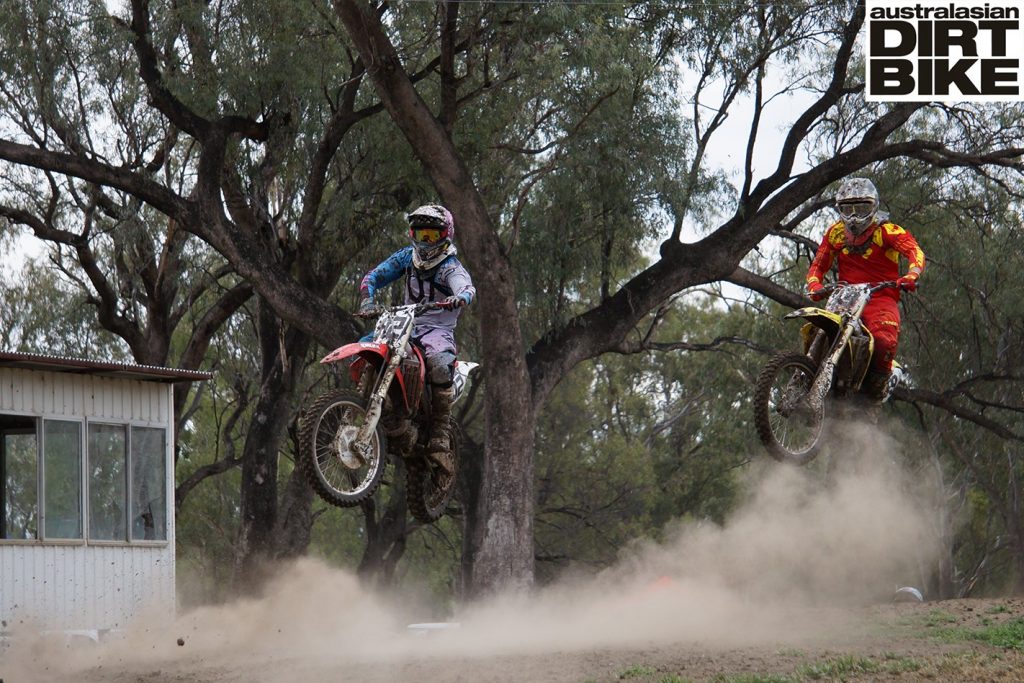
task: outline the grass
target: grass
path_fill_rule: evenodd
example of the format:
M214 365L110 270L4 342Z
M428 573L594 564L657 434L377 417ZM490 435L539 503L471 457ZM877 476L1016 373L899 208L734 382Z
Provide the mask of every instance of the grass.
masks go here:
M898 674L916 672L921 670L924 666L920 661L910 657L902 657L894 653L884 653L882 668L885 672L892 674Z
M988 614L994 614L1007 613L1011 611L1009 607L1005 605L998 605L990 608L985 612Z
M1024 652L1024 618L1017 618L1000 624L987 626L979 629L961 628L942 629L933 634L939 638L950 642L973 641L982 642L997 647Z
M947 612L940 610L932 610L925 616L924 625L930 627L936 627L944 624L955 623L957 620L956 616Z
M793 674L718 674L711 679L712 683L805 683L809 681L844 681L864 676L879 675L897 676L924 671L927 667L920 660L890 652L885 652L879 657L857 656L851 654L827 658L813 663L799 666ZM619 680L639 678L650 679L657 674L654 668L636 665L617 675ZM658 679L656 683L691 683L690 679L683 679L673 673Z
M618 675L618 680L625 680L650 676L655 674L656 670L650 667L636 665L625 670Z
M617 677L620 680L625 680L641 678L647 678L657 675L656 669L651 667L640 665L635 665L619 673ZM693 683L691 679L685 679L673 674L669 674L658 679L658 683Z
M837 679L842 680L849 675L856 675L868 673L876 673L882 670L881 664L869 658L846 655L799 667L797 673L810 680L830 680Z
M835 657L812 663L801 665L792 675L772 674L743 674L733 675L719 674L712 679L713 683L803 683L807 681L844 681L850 678L874 674L887 674L895 676L922 671L926 667L923 663L913 658L891 653L884 653L880 660L850 655Z
M764 675L758 674L739 674L741 675L728 676L720 675L712 679L713 683L799 683L799 680L788 676L773 674L768 674Z

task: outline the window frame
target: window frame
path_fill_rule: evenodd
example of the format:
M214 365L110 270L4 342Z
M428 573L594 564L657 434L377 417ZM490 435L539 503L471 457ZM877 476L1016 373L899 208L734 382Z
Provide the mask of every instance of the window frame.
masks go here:
M87 538L87 519L85 515L87 492L85 478L85 461L87 444L85 442L85 418L78 416L71 417L56 415L39 415L37 420L38 458L39 493L40 516L41 520L39 538L39 542L48 545L85 545ZM46 500L47 502L45 447L46 436L45 421L77 423L79 427L79 450L78 473L80 492L79 511L82 527L82 533L80 538L52 538L48 536L47 525Z
M83 459L85 482L84 494L86 515L85 520L85 537L89 545L102 546L118 546L127 544L129 540L128 515L127 505L130 500L131 494L129 487L130 483L129 461L130 443L130 427L127 423L106 419L92 419L86 418L86 427L84 435L84 441L86 446ZM124 437L123 446L121 483L123 487L124 496L121 514L121 529L123 533L123 538L110 538L96 539L92 538L92 487L91 487L93 463L89 446L91 439L91 430L93 425L104 427L119 427Z
M13 431L4 433L15 433L26 434L33 433L36 439L36 458L35 462L36 494L36 538L31 539L17 538L0 538L0 544L12 544L31 545L39 543L42 539L43 517L43 509L42 505L43 497L41 486L42 482L41 418L35 414L18 411L3 410L0 415L29 419L34 422L35 431ZM6 452L0 447L0 524L6 523L6 514L4 509L6 495Z
M162 422L57 414L1 409L0 414L33 419L36 425L36 457L37 499L39 523L36 539L0 539L0 546L12 545L31 546L45 545L52 546L140 547L162 548L172 543L175 527L172 503L174 492L173 467L169 457L173 436L172 426ZM125 431L125 538L121 540L102 540L90 538L89 520L91 491L89 472L89 427L92 423L122 427ZM49 538L46 531L46 502L47 498L45 470L45 421L79 423L79 482L81 494L80 506L82 538ZM133 497L132 431L137 428L157 429L163 432L163 449L161 453L163 468L164 539L133 539L130 513Z
M173 435L166 425L136 421L127 424L128 439L126 456L128 461L126 475L128 479L127 498L127 532L129 544L145 546L162 546L169 543L173 528L174 509L171 507L174 493L173 464L170 451ZM134 463L132 457L134 442L133 431L136 429L157 429L163 433L162 448L161 452L164 518L163 539L136 539L132 537L133 524L131 515L134 502Z

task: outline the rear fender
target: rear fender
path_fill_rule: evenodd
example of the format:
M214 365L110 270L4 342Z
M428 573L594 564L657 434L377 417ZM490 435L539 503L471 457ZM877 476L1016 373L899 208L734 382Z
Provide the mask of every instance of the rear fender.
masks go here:
M455 391L453 402L461 397L468 384L472 373L479 365L478 363L466 361L457 361L455 367L453 375L453 384Z

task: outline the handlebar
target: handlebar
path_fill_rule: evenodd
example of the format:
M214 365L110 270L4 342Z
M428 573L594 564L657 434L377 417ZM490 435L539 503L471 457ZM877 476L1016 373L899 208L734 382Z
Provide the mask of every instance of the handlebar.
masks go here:
M897 281L883 281L875 283L858 283L856 285L846 282L840 282L824 286L815 292L823 298L828 296L837 290L849 286L866 285L871 293L885 289L898 287Z
M378 306L374 309L366 312L358 311L352 315L359 318L369 319L378 317L385 312L390 312L405 308L412 308L414 317L426 312L433 310L442 310L441 302L432 301L413 304L405 304L393 307L383 306Z
M890 288L896 288L899 286L896 281L886 281L875 284L872 284L868 289L873 293L880 290Z

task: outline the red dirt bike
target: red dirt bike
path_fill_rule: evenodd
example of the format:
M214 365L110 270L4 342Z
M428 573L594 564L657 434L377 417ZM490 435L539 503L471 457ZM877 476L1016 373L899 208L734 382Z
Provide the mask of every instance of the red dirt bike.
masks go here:
M825 308L807 307L790 312L785 318L803 318L807 321L801 329L804 353L782 353L773 357L762 370L756 382L753 401L755 427L760 439L772 458L802 466L816 457L825 441L828 418L839 406L828 399L849 399L858 394L869 367L874 347L874 337L860 321L864 309L875 292L897 286L895 281L877 283L853 284L841 283L823 288L820 293L829 297ZM906 374L896 361L883 392L883 402L888 399L897 385L906 380Z
M432 302L381 308L371 341L361 341L341 346L319 361L341 376L347 371L355 389L333 389L320 394L302 414L299 429L299 455L295 461L316 493L328 503L341 507L354 507L374 494L380 485L389 452L402 459L406 472L408 506L414 518L427 524L442 517L454 491L460 467L459 444L461 431L453 418L450 425L451 447L449 454L431 454L426 449L431 418L424 352L411 340L416 316L440 306ZM454 375L455 401L464 393L471 372L479 365L475 363L457 361Z

